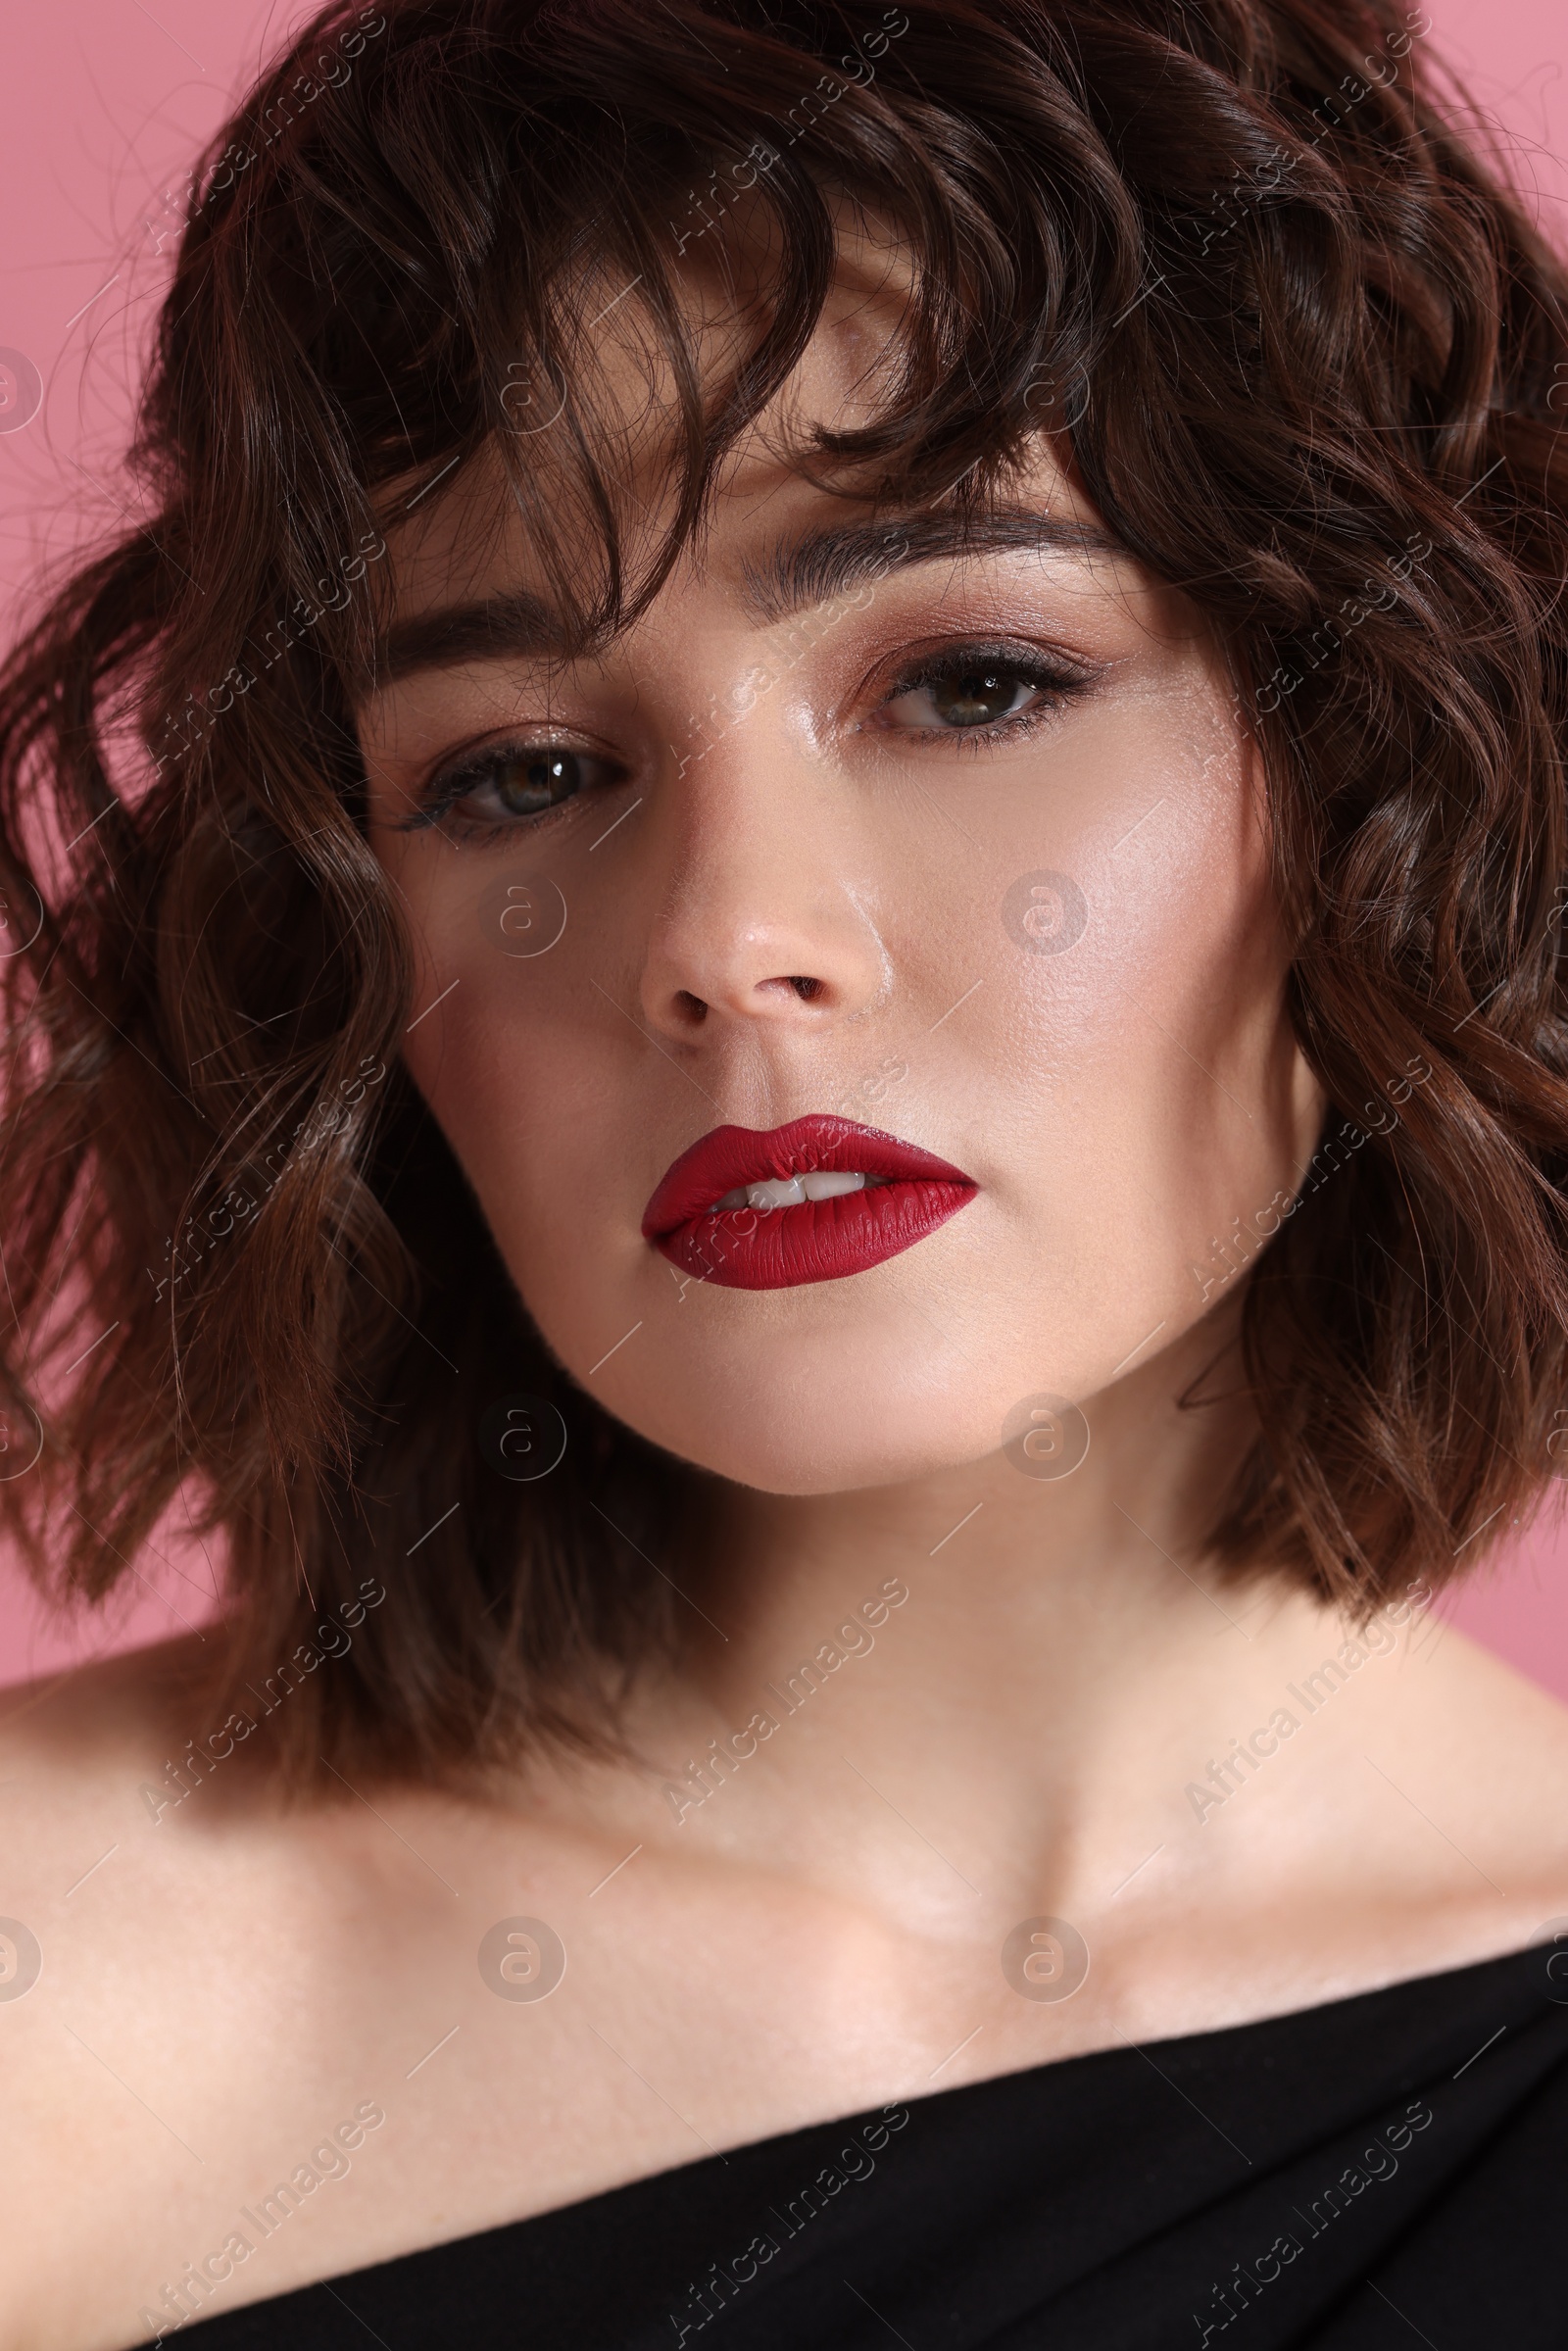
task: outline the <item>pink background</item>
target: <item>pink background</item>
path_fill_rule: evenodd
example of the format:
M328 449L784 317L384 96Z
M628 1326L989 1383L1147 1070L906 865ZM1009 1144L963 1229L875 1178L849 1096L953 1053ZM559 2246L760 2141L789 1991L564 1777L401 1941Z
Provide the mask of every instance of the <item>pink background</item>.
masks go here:
M230 0L47 0L10 9L0 88L0 219L5 228L0 283L0 348L24 353L44 381L43 407L23 429L0 433L0 632L8 633L45 570L67 558L81 538L131 510L134 494L118 468L131 399L176 222L180 184L189 161L260 62L310 10ZM1510 172L1547 232L1568 243L1568 102L1560 60L1568 39L1556 0L1429 0L1435 30L1423 50L1445 54L1506 147ZM172 1534L103 1615L78 1628L52 1622L21 1578L0 1559L0 1684L61 1669L83 1657L165 1638L211 1616L218 1593L202 1550ZM1554 1512L1530 1536L1511 1536L1465 1586L1443 1600L1445 1615L1568 1698L1568 1531Z

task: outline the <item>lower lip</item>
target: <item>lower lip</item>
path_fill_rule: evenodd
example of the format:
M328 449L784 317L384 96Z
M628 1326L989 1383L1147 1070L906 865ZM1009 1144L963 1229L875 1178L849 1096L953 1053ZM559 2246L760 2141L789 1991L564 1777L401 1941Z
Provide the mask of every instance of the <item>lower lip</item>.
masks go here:
M654 1244L669 1261L694 1278L724 1288L770 1290L848 1278L903 1252L930 1234L975 1197L976 1187L923 1178L896 1181L828 1199L772 1210L736 1209L705 1213L657 1238Z

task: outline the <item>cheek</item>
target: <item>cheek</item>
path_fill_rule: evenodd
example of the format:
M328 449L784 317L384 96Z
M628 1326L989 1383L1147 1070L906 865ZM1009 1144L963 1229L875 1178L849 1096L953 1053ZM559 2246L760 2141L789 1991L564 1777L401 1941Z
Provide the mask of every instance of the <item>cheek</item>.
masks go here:
M1084 891L1095 911L1069 994L1053 1005L1055 1058L1097 1129L1106 1164L1120 1190L1184 1222L1189 1204L1227 1197L1221 1171L1273 1162L1266 1103L1275 1089L1277 1055L1290 1045L1283 1018L1283 970L1262 845L1243 796L1218 790L1157 802L1133 837L1095 850L1084 861Z
M626 1140L624 1053L611 997L629 1000L609 936L600 935L567 872L565 893L542 857L498 859L479 856L423 866L412 858L401 878L416 952L416 1014L403 1043L403 1058L471 1183L509 1267L536 1312L564 1286L567 1317L581 1321L581 1297L602 1282L610 1255L641 1253L637 1232L609 1231L624 1224ZM626 1026L626 1040L641 1052L636 1031Z
M1042 1288L1073 1296L1085 1316L1116 1319L1144 1293L1151 1325L1177 1312L1169 1285L1176 1276L1200 1302L1187 1270L1232 1223L1262 1211L1309 1154L1323 1108L1285 1015L1286 955L1272 893L1257 789L1235 743L1217 757L1200 727L1183 728L1137 713L1100 741L1064 782L1051 820L1013 827L1010 852L1027 839L1036 853L1020 873L994 863L988 897L1000 915L980 931L988 941L984 969L982 1055L994 1080L979 1106L998 1145L1000 1200L1028 1230Z
M506 959L452 929L425 933L433 1011L405 1042L405 1062L473 1184L504 1246L555 1202L590 1207L583 1184L594 1169L615 1164L605 1132L606 1110L614 1091L596 1048L596 1022L582 1019L582 994L595 1002L589 979L562 958L549 974Z

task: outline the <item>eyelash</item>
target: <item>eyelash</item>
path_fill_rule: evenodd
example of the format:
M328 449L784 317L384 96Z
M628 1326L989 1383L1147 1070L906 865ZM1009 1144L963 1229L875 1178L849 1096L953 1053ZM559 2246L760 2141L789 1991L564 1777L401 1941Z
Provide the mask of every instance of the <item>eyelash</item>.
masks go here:
M969 667L990 667L1015 683L1035 689L1043 698L1036 706L983 724L966 727L904 727L877 731L897 734L906 741L938 741L955 749L979 751L1004 738L1025 736L1058 715L1067 704L1086 693L1095 682L1091 673L1061 658L1004 642L964 642L917 657L890 684L877 707L881 711L906 695Z
M1043 699L1029 709L970 727L892 727L870 730L920 743L940 742L949 747L977 754L1004 738L1021 739L1059 715L1065 706L1091 689L1094 677L1063 660L1010 644L963 641L929 653L906 664L889 684L876 707L879 712L906 696L969 666L989 666L1016 684L1035 690ZM565 747L555 737L536 742L503 741L435 773L425 787L420 807L396 829L411 832L436 826L481 786L505 760L526 753ZM466 819L462 838L481 846L523 829L534 831L566 813L583 795L579 791L551 808L503 820Z

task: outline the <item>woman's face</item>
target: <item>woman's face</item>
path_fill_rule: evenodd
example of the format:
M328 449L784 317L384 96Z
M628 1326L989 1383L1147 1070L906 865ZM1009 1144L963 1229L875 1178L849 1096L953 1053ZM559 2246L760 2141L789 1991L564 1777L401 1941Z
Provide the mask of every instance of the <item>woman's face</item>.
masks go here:
M362 709L374 849L408 911L420 970L404 1057L466 1171L525 1304L561 1362L611 1411L675 1454L769 1492L823 1492L899 1480L1015 1445L1044 1396L1082 1403L1175 1341L1227 1291L1216 1242L1286 1191L1312 1149L1323 1106L1284 1015L1285 951L1268 882L1260 777L1218 655L1190 607L1114 550L1045 448L995 531L958 543L950 519L881 516L806 484L777 454L776 415L758 426L728 467L708 533L634 625L591 660L556 666L528 631L535 570L519 528L484 523L473 500L440 502L393 546L400 605L384 685ZM849 298L829 312L788 398L830 422L854 417L874 330ZM656 1197L670 1166L716 1129L723 1135ZM900 1157L887 1136L946 1165Z

